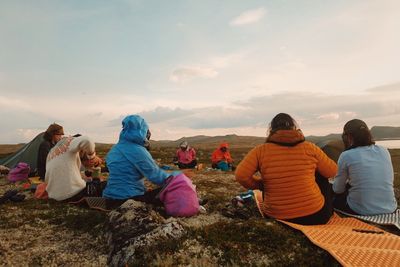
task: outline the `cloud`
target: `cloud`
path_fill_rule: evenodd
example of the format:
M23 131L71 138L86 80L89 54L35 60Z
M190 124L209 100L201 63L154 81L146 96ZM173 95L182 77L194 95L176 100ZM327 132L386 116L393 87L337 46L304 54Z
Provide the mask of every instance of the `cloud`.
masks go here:
M191 110L187 110L180 108L176 108L174 109L166 107L156 107L155 109L148 111L144 111L140 113L139 113L147 122L151 123L155 123L164 121L180 119L186 117L190 116L196 112L196 110L195 109Z
M19 99L15 98L0 96L0 105L1 109L21 109L26 110L30 105L29 103Z
M60 122L52 119L52 114L45 115L38 113L33 110L32 111L23 109L14 108L0 107L0 113L2 117L0 131L0 143L18 143L28 141L32 139L40 132L46 130L47 126L51 123L55 121Z
M317 119L328 120L338 120L340 118L340 114L339 113L335 113L331 112L333 113L323 114L317 117Z
M24 128L26 129L17 129L17 134L23 138L24 139L32 139L37 135L44 131L41 129L28 129Z
M376 93L384 93L382 92L400 94L400 82L396 82L398 83L395 83L387 85L374 87L366 90L367 92Z
M190 81L196 78L213 78L217 76L218 72L214 69L210 67L189 66L191 67L185 67L179 68L174 70L170 76L170 81L176 82L179 83L184 83L188 81Z
M359 118L365 120L368 125L389 125L396 126L400 120L400 83L397 83L366 90L357 94L353 93L340 94L336 93L297 92L263 93L259 92L259 96L250 97L243 95L241 100L216 102L199 102L195 105L197 99L179 100L171 103L167 99L162 101L155 99L136 97L92 96L75 101L72 107L70 99L49 101L43 101L39 98L22 99L12 98L4 96L0 97L0 112L3 116L2 127L0 131L0 143L16 143L31 140L37 132L45 129L52 122L60 123L68 134L80 133L91 137L98 142L117 142L122 120L128 114L139 114L145 118L154 132L154 139L177 139L183 136L203 134L210 135L216 135L232 133L248 135L257 135L264 136L270 121L278 112L285 112L291 114L298 122L305 134L327 134L331 132L339 132L345 122L353 118Z
M230 23L230 25L234 26L238 26L250 24L254 23L262 19L266 13L266 9L264 7L260 7L260 8L249 10L246 11L242 13L238 16L233 19Z
M244 58L250 54L250 51L245 49L233 53L222 55L212 57L208 60L208 64L212 66L213 68L220 69L230 67L241 62Z
M219 106L211 107L199 108L191 111L193 112L188 116L180 118L174 122L177 126L186 127L193 129L205 129L228 128L232 128L244 126L256 123L244 113L240 114L244 109L238 108L231 108Z
M208 79L214 78L220 75L220 71L227 68L234 67L243 64L244 58L250 54L249 49L242 49L233 53L229 53L207 57L201 62L198 64L188 64L189 66L185 67L181 67L174 69L170 75L169 80L176 83L185 83L193 80L197 78Z
M400 95L394 96L383 93L366 91L362 93L350 95L295 92L287 92L256 97L232 103L230 107L216 106L208 106L194 109L158 107L152 110L140 113L151 123L152 128L163 129L155 132L154 139L168 139L168 136L180 134L177 138L181 137L183 133L195 133L200 134L213 133L217 131L235 133L243 133L242 129L247 129L252 133L247 135L264 135L270 121L279 112L289 113L295 118L306 133L311 134L327 134L333 132L339 132L344 123L353 118L359 118L364 120L371 126L380 124L382 122L389 123L394 126L400 121ZM392 118L389 121L383 118Z

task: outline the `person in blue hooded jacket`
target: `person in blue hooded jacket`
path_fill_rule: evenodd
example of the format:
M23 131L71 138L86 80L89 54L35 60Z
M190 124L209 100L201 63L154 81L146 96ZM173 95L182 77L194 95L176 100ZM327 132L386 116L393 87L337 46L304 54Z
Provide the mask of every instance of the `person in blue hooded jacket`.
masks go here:
M109 177L102 196L114 204L110 205L119 205L129 199L132 199L154 204L159 204L155 197L159 190L147 191L144 182L144 176L156 185L163 185L165 181L170 175L161 169L154 161L147 149L149 144L150 132L147 124L143 118L138 115L129 115L122 120L122 130L120 134L118 143L112 147L106 157L106 161L109 171Z

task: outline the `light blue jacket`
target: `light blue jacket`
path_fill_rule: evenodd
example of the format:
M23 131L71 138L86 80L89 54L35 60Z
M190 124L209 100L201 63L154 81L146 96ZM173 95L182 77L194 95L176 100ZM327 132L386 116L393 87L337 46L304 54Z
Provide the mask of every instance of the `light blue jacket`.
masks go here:
M126 199L144 194L146 190L144 183L144 176L154 183L160 185L164 182L169 175L156 165L150 154L143 145L147 142L146 135L148 130L148 126L144 119L137 115L128 115L122 122L123 129L120 134L118 143L112 147L106 157L106 163L109 170L109 176L105 190L103 192L103 197L113 199Z
M352 210L362 215L373 215L393 212L397 208L397 204L393 187L394 174L390 155L387 149L381 146L375 145L371 145L354 148L346 151L341 154L338 161L338 173L334 179L333 190L337 193L341 193L345 192L346 185L347 181L351 187L348 192L347 203Z

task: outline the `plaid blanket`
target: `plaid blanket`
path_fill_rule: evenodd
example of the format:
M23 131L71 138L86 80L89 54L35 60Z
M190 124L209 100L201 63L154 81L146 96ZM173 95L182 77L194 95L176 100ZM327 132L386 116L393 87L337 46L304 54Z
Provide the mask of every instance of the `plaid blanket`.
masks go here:
M364 221L369 222L370 222L381 225L393 225L400 229L400 209L397 209L395 212L387 214L373 215L358 215L350 214L340 210L336 209L334 210L346 216L357 218Z

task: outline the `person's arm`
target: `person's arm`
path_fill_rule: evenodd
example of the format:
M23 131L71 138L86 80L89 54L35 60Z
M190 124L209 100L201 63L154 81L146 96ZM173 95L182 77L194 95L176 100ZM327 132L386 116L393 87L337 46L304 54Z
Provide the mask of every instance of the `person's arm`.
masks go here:
M263 187L262 183L261 178L254 175L258 170L259 166L257 152L257 148L255 148L250 151L240 163L237 167L235 174L235 177L238 182L244 187L248 189L260 189Z
M77 153L81 151L85 153L87 158L87 159L91 160L95 158L96 154L95 153L95 144L89 137L85 136L81 136L73 139L70 146L71 152Z
M346 185L348 180L348 169L346 161L343 155L343 154L339 157L338 162L338 172L334 179L333 187L332 187L334 192L338 194L344 193L346 189Z
M216 149L212 154L211 159L212 163L216 163L215 164L219 162L218 157L217 159L217 155L218 151Z
M147 150L144 149L141 150L142 156L137 158L140 159L136 162L134 164L137 169L143 176L147 178L152 182L158 185L162 185L165 181L170 175L164 171L155 163L150 154Z
M45 179L46 165L47 157L50 150L50 147L48 143L46 142L42 142L39 147L38 153L37 164L38 174L43 181Z
M102 163L102 159L96 155L91 159L88 158L86 154L85 154L83 158L81 158L81 161L83 165L86 169L100 166Z
M195 149L191 148L192 154L192 160L195 160L196 158L196 153Z
M47 142L43 142L40 146L38 152L38 162L45 163L46 163L47 156L50 150L50 147Z
M317 146L313 144L311 144L314 150L315 156L317 160L317 170L323 177L330 178L335 176L337 172L337 164L331 159Z
M228 163L233 163L233 160L231 156L229 151L227 151L226 154L226 159Z

